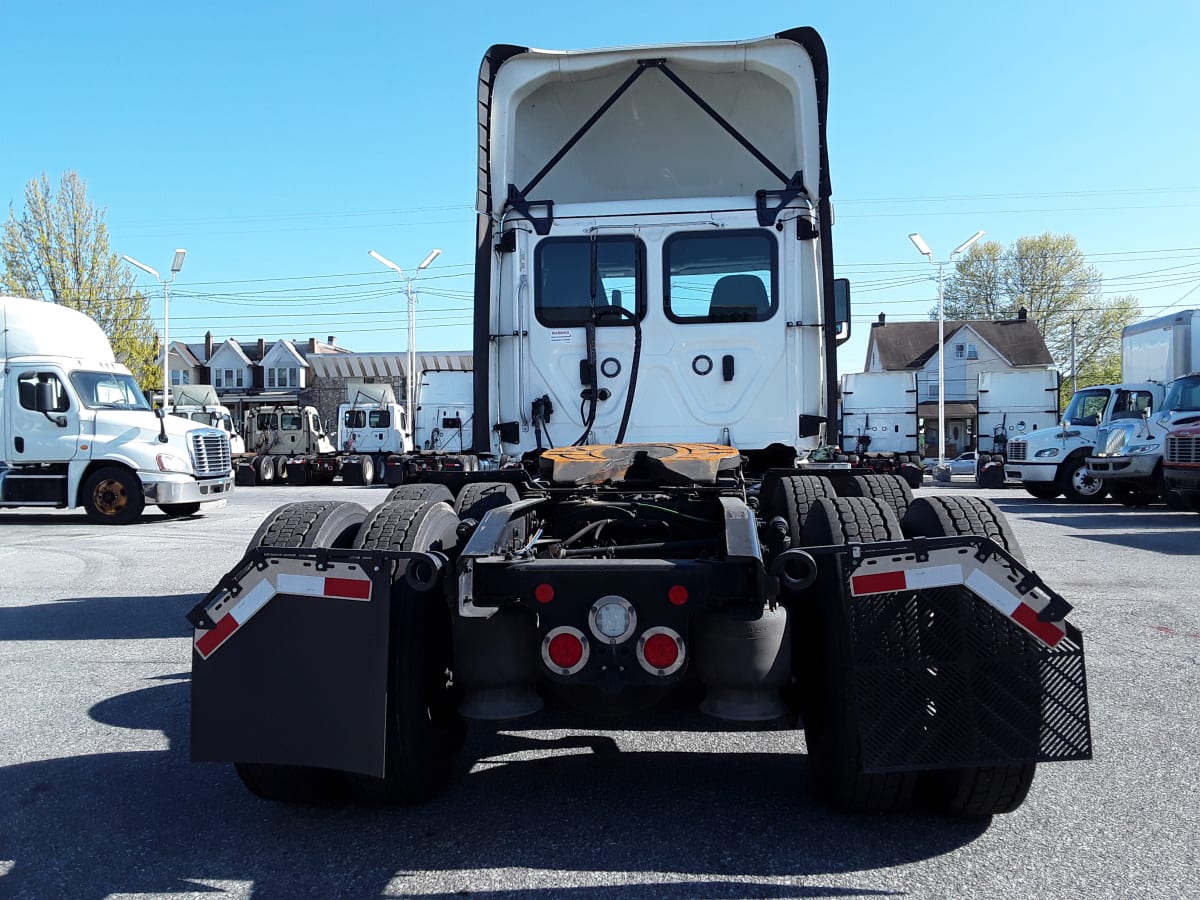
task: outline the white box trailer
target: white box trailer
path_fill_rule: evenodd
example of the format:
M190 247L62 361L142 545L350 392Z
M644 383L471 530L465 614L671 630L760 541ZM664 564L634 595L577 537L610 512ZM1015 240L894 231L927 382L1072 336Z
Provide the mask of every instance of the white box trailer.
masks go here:
M1042 428L1054 427L1059 421L1059 400L1060 374L1054 369L1032 369L997 372L982 372L978 377L978 450L1005 455L1009 440Z

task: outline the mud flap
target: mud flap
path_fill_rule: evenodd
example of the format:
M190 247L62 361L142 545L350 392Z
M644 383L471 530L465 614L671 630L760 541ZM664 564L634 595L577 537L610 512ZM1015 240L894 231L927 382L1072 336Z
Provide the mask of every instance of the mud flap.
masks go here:
M839 548L837 564L842 576L845 618L850 640L850 672L864 773L1091 759L1091 743L1082 634L1063 618L1070 607L1013 558L986 538L962 537L893 545L890 553Z
M308 559L250 557L188 615L196 629L193 650L191 748L193 760L302 765L382 776L385 766L389 630L392 583L386 566L360 562L333 562L324 551L310 551Z

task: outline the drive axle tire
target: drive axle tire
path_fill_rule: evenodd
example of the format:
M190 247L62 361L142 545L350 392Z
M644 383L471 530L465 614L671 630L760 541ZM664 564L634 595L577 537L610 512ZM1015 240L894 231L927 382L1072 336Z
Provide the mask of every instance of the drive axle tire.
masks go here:
M845 496L874 497L885 500L892 508L898 520L903 517L913 499L912 491L907 481L898 475L878 475L852 476L846 484Z
M915 772L864 774L853 685L848 664L852 652L845 589L833 564L823 566L817 582L799 608L799 669L804 681L803 714L811 782L815 794L826 803L841 809L860 812L880 812L901 809L910 803L917 781ZM889 502L876 497L839 497L817 499L809 512L802 537L807 546L897 540L903 535Z
M368 796L398 802L423 802L438 794L451 775L465 738L465 725L457 710L461 692L454 682L451 613L440 591L416 591L405 581L402 564L394 572L391 599L386 767L383 779L354 775L351 783ZM354 548L453 552L460 519L445 501L427 500L396 500L379 505L369 514L355 540Z
M814 504L821 499L834 497L835 493L830 480L817 476L803 475L783 477L776 482L770 496L760 498L762 503L762 515L765 521L779 516L786 520L791 538L792 546L798 546L804 525Z
M253 465L258 484L263 484L272 483L275 479L275 467L273 459L269 456L259 456L254 458Z
M119 525L129 524L137 520L144 509L145 501L142 485L135 473L121 466L109 465L95 470L85 481L80 490L80 499L88 519L93 523Z
M918 793L923 801L940 811L963 816L984 816L1011 812L1024 801L1036 773L1036 762L990 766L967 767L925 771L920 773ZM973 534L987 536L1024 564L1024 555L1003 513L989 501L971 496L941 496L915 500L902 524L908 537L938 537Z
M363 507L354 503L326 501L309 501L285 504L268 515L250 541L250 547L300 548L307 547L349 547L367 514ZM345 772L309 766L237 762L234 768L245 786L255 795L268 800L291 803L307 803L326 802L344 799L348 794Z
M436 483L422 483L418 482L399 485L393 488L386 497L384 502L405 501L413 502L424 501L440 501L445 502L453 507L455 501L453 493L445 485Z

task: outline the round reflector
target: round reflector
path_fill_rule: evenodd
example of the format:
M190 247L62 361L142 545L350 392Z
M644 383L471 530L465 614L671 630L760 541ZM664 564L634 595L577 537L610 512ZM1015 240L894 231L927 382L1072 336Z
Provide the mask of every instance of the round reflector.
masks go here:
M685 655L683 641L677 632L667 627L655 627L644 632L638 642L637 654L639 662L647 672L657 675L669 675L679 670L684 662Z
M689 595L686 587L682 585L673 585L668 592L668 598L671 604L678 606L684 605L688 600Z
M535 586L534 595L537 602L544 604L551 602L555 596L555 591L553 585L546 583L542 583Z

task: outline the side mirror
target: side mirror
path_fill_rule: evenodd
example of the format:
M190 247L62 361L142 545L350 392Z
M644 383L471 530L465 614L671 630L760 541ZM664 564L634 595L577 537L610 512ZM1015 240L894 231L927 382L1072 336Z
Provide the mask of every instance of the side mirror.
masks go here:
M835 320L838 326L836 342L840 345L849 339L851 331L850 321L851 317L851 299L850 280L842 278L834 279L834 302Z
M56 404L54 386L50 382L37 381L34 386L34 405L35 411L45 413L54 411Z

